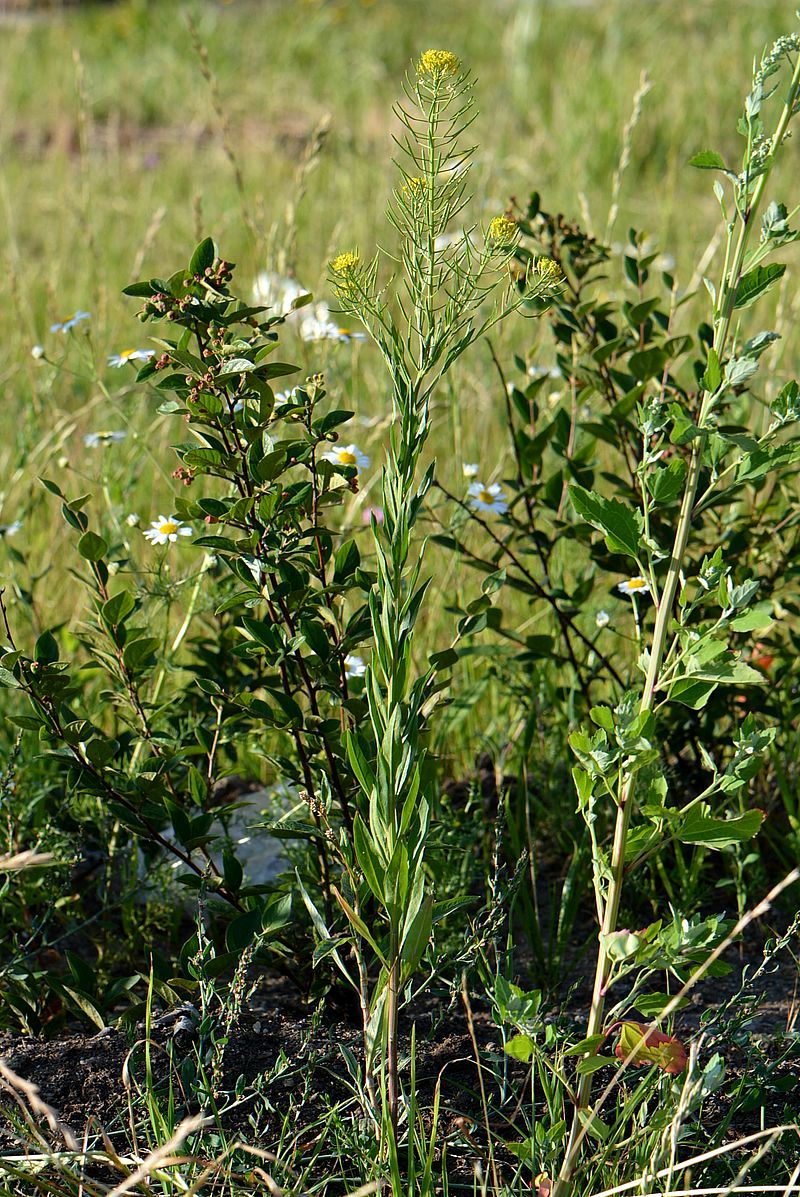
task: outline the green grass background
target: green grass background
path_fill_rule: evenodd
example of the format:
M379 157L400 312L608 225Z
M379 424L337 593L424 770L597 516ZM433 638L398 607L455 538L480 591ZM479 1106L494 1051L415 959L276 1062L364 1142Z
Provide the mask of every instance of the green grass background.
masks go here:
M266 265L294 271L306 287L324 292L325 261L336 250L358 246L365 252L388 238L383 209L394 178L391 110L410 62L427 46L452 48L474 71L479 110L471 216L483 220L536 187L549 209L584 218L602 236L624 127L643 70L652 83L633 142L613 238L622 241L630 224L653 234L674 257L684 282L719 222L709 174L686 166L691 153L710 147L737 161L736 120L754 56L779 33L795 27L794 4L779 0L627 0L588 4L522 0L376 0L247 0L189 4L129 1L3 19L4 70L0 76L0 345L0 523L25 522L10 544L28 560L25 566L0 547L0 567L15 579L19 617L37 629L54 619L73 619L77 592L67 571L69 538L54 501L36 482L37 474L55 478L69 495L91 491L95 524L118 535L147 568L146 544L123 521L135 509L145 523L173 505L171 440L181 439L174 422L156 414L153 399L132 386L133 372L106 369L106 354L147 342L121 289L136 275L165 274L184 261L200 234L214 235L224 255L236 261L244 290ZM479 346L444 394L432 443L444 478L460 485L461 460L480 460L485 480L501 477L509 461L497 383ZM290 334L286 354L306 372L325 368L333 400L355 408L362 421L353 434L378 465L387 416L386 386L368 346L303 344ZM330 129L303 198L297 203L296 173L316 129L323 120ZM538 328L520 323L501 334L502 353L514 345L536 359ZM435 573L440 596L477 589L448 558ZM208 53L225 116L221 119L186 25L189 14ZM80 306L93 317L72 345L48 327ZM125 443L87 450L82 436L96 429L128 429ZM356 524L377 483L377 472L346 517ZM784 290L782 328L792 330L795 297ZM792 145L775 188L797 167ZM194 555L182 545L172 568L179 573ZM30 357L36 343L60 369ZM791 334L783 342L784 367L794 353Z

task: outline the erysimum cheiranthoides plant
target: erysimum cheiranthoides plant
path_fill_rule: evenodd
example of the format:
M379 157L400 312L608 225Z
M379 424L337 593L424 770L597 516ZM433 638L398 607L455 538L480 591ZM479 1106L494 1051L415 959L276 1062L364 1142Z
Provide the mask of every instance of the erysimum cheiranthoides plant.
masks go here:
M573 484L569 490L576 512L602 533L610 552L627 556L634 564L634 585L653 600L655 616L648 638L643 630L640 689L626 692L616 707L594 707L590 714L596 730L575 732L570 741L579 763L573 771L581 810L592 824L600 801L609 798L617 810L611 852L593 840L595 886L601 924L592 999L585 1038L571 1050L581 1055L572 1130L552 1197L581 1196L590 1190L575 1185L592 1171L580 1164L588 1137L602 1144L604 1128L599 1112L603 1099L592 1102L592 1073L611 1059L597 1054L619 1019L625 999L606 1014L609 991L620 976L633 974L669 953L656 924L636 935L618 928L624 880L631 867L669 839L718 848L753 836L764 816L755 809L727 818L724 809L731 794L741 794L773 739L775 729L759 727L751 715L743 718L726 765L719 769L709 751L704 756L712 777L706 789L678 812L666 807L667 783L657 753L659 716L671 701L700 709L718 685L744 686L764 681L733 649L735 633L764 626L763 595L755 578L734 579L734 562L725 562L722 545L706 555L696 576L686 576L693 523L708 505L735 502L738 492L799 459L798 440L786 439L783 429L800 418L797 382L788 383L773 403L767 425L760 435L736 427L740 388L758 372L760 358L775 336L766 332L745 340L739 317L783 275L785 266L766 262L776 248L796 239L784 203L763 204L772 169L798 111L800 92L800 35L779 38L757 67L738 127L745 143L740 171L731 170L717 152L705 151L691 160L695 166L721 172L724 182L714 184L725 224L725 253L718 285L707 284L713 307L705 361L700 367L697 391L684 406L671 400L668 374L639 401L638 508ZM651 1027L625 1022L617 1051L624 1065L638 1060L653 1063L658 1022L676 1007L667 999ZM654 517L679 499L669 544L654 535ZM765 115L778 105L771 134L766 131ZM679 1073L672 1054L665 1072ZM637 813L646 816L641 826L632 823Z
M439 672L453 662L450 653L434 654L426 670L415 678L412 663L414 629L429 583L421 578L425 544L414 543L414 526L434 477L435 462L423 469L422 458L430 426L431 399L443 378L469 346L528 299L546 300L560 290L562 272L544 257L531 263L522 286L509 273L517 239L516 222L503 214L492 219L478 248L472 230L453 240L448 229L468 202L467 180L471 151L461 139L475 117L471 78L455 55L442 49L425 51L405 84L406 102L395 109L402 126L400 176L387 216L400 237L390 285L378 284L384 253L364 262L356 253L341 253L330 264L331 281L343 310L359 318L381 354L390 383L393 418L382 479L383 523L372 521L377 560L377 580L368 600L375 648L365 679L369 724L348 732L349 759L362 787L363 805L353 821L356 859L381 916L370 929L341 895L337 895L357 935L369 944L379 963L379 974L370 999L370 1047L379 1048L385 1063L387 1124L394 1141L399 1111L398 1021L402 993L408 989L430 935L435 909L424 858L436 782L425 731L440 683Z

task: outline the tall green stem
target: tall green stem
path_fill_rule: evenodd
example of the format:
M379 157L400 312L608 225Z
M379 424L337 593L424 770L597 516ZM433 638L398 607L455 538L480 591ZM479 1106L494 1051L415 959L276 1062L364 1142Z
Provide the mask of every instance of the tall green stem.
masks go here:
M669 565L662 592L658 600L649 660L639 711L647 712L653 709L676 594L690 533L704 450L708 433L707 423L714 395L710 390L703 390L698 418L699 435L695 438ZM719 360L723 359L729 338L738 285L741 278L751 230L769 178L776 153L784 137L795 107L800 86L800 62L799 58L793 73L786 102L775 130L764 171L759 178L748 206L740 215L739 233L731 256L732 229L730 233L722 286L722 305L716 319L713 346ZM602 1033L605 1004L611 964L607 949L608 937L616 930L624 883L626 847L635 794L635 774L629 771L622 782L617 810L611 860L611 876L601 929L592 999L587 1027L587 1039ZM589 1108L592 1084L591 1073L580 1077L570 1138L560 1174L552 1197L566 1197L590 1116Z

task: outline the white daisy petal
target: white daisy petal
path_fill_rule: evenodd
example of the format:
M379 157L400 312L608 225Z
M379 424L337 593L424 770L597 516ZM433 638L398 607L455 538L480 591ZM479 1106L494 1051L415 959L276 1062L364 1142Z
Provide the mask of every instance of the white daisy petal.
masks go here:
M126 438L127 434L124 430L111 431L107 430L95 431L84 436L84 444L88 447L97 448L108 444L121 442Z
M322 455L324 460L336 466L354 468L359 472L368 468L370 463L369 457L365 454L354 443L343 446L333 446Z
M56 322L50 326L50 332L56 332L67 333L83 321L91 319L90 313L82 310L78 310L60 322Z
M296 314L292 309L292 304L308 292L296 280L267 271L263 271L258 276L253 287L252 296L253 302L257 305L262 305L274 310L277 315L286 316L290 319L296 318Z
M192 528L181 524L177 517L160 515L142 535L151 543L157 545L164 545L177 542L178 536L192 536Z
M468 487L468 496L470 505L474 510L496 514L504 514L508 509L508 502L502 487L496 483L487 486L476 480Z
M366 671L366 665L362 658L355 654L349 654L345 659L345 676L349 679L362 678Z
M108 365L111 367L120 368L130 362L139 362L146 361L155 355L155 350L147 349L126 349L117 354L114 354L108 357Z
M643 577L638 575L617 584L617 589L623 594L629 597L633 598L637 596L650 593L650 583Z

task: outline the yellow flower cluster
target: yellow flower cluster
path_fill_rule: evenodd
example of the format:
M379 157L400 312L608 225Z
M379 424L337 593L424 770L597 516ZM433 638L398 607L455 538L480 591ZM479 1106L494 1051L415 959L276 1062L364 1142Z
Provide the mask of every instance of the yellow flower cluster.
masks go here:
M353 275L358 269L360 265L360 259L358 255L350 252L346 252L338 255L331 261L330 266L331 271L336 277L346 278Z
M458 74L462 62L450 51L443 50L429 49L422 54L417 65L417 75L428 75L434 78L441 78L445 76Z
M495 246L509 246L515 241L518 231L516 221L506 215L494 217L489 225L487 236L488 241Z
M565 281L565 276L560 266L551 258L545 256L541 256L536 259L533 267L534 271L541 283L553 290L557 290L561 288Z
M361 263L359 256L351 252L347 252L337 255L330 263L330 269L336 290L340 297L344 298L348 297L353 298L358 294L358 284L357 277Z

